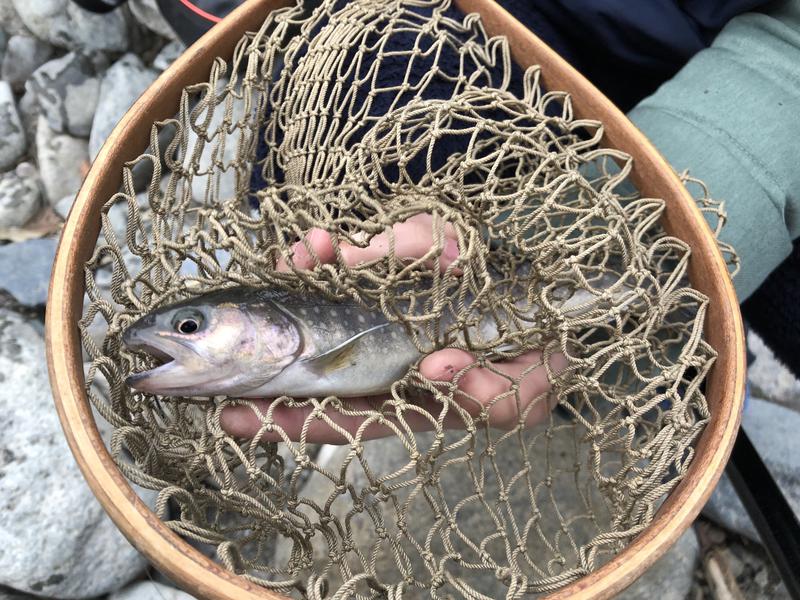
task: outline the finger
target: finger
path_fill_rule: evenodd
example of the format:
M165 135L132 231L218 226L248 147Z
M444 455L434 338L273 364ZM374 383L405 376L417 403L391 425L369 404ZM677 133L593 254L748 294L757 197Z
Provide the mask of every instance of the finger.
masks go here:
M325 230L318 228L313 228L306 233L303 240L297 242L292 245L289 260L296 269L305 270L312 269L316 263L314 256L323 264L335 262L335 254L330 234ZM276 263L276 270L286 272L291 271L288 262L281 256Z
M550 390L550 377L567 367L566 357L559 353L552 354L549 360L550 374L543 364L542 351L530 351L510 361L490 363L485 367L476 366L475 358L466 351L455 349L446 349L427 356L420 364L420 373L432 381L457 381L459 402L471 415L477 416L485 407L489 414L489 424L496 427L510 428L521 422L527 427L543 420L552 408L553 397L545 397Z
M392 232L383 232L372 237L367 247L362 247L342 241L339 246L345 265L354 266L382 258L389 253L394 242L394 255L401 259L425 257L434 245L433 220L432 215L420 214L392 227ZM323 264L334 263L336 255L331 237L327 231L317 228L310 230L303 240L297 242L292 246L289 261L296 269L311 269L316 263L314 256ZM451 224L444 223L442 247L438 260L441 271L445 270L460 256L455 230ZM276 266L276 270L286 272L290 270L288 262L281 256Z
M393 247L395 256L400 259L420 259L429 254L435 243L432 218L427 215L416 215L427 218L413 218L393 226L391 232L383 232L372 237L368 245L364 248L343 242L340 247L344 262L350 266L355 266L382 258L388 255ZM446 227L441 242L442 246L438 258L439 266L443 271L459 257L458 243L451 227L452 235L448 236Z

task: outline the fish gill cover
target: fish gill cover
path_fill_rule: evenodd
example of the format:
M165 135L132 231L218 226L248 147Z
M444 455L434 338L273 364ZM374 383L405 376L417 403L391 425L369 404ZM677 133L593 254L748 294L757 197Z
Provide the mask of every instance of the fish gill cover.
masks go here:
M707 299L687 284L688 247L659 228L662 200L641 197L626 180L632 164L625 153L600 147L601 123L574 119L568 95L542 88L537 67L523 72L512 64L506 39L488 37L476 15L464 18L445 1L325 2L309 14L300 6L272 12L259 31L243 37L230 62L216 61L206 82L186 87L175 117L154 124L149 149L124 169L123 187L103 208L102 235L86 268L87 296L81 328L87 359L87 389L96 410L112 426L111 452L125 475L135 484L160 491L156 511L170 528L204 548L231 570L276 592L320 598L335 591L356 596L500 597L554 590L598 568L647 526L692 459L693 445L709 417L702 384L715 356L702 337ZM155 358L126 349L121 337L134 321L164 306L221 288L246 285L352 302L401 326L420 351L456 346L470 351L478 360L447 385L427 380L415 363L367 410L352 408L347 399L278 397L267 411L250 399L217 396L213 401L136 392L125 378L153 366ZM519 398L519 379L481 410L464 410L471 400L456 385L471 369L540 348L544 365L555 352L566 356L566 368L545 370L551 389L539 398ZM278 260L291 261L294 244L314 227L330 233L334 244L366 245L374 235L389 233L386 256L355 266L314 256L312 269L275 270ZM433 243L427 255L414 261L395 254L392 226L420 214L432 216ZM221 427L220 414L229 405L244 405L256 412L261 428L253 438L234 438ZM375 441L336 425L344 415L391 426L390 436ZM458 240L459 258L444 271L429 266L443 253L446 226ZM305 419L298 433L284 432L273 411L288 405ZM342 447L321 446L308 436L312 426L340 434ZM692 182L700 206L724 221L722 207ZM540 424L526 422L525 413L544 401L556 406ZM490 414L501 402L517 407L514 418L497 427ZM491 339L463 334L486 318L495 323ZM564 306L578 292L584 293L580 311ZM409 424L424 411L428 432ZM136 185L142 171L153 174L141 190Z

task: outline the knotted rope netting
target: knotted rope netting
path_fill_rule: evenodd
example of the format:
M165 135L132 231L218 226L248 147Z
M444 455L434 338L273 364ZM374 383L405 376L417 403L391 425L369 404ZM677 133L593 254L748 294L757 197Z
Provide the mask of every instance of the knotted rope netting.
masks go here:
M680 481L693 456L693 445L709 418L702 383L715 357L702 335L707 299L689 286L686 274L689 247L660 229L661 199L641 198L627 180L632 160L622 152L601 148L602 124L573 118L569 95L542 88L536 67L522 73L511 63L506 39L488 38L476 14L463 18L443 0L326 2L309 13L297 7L276 11L238 44L231 62L216 61L207 81L186 88L175 117L153 125L150 147L124 170L123 187L103 208L102 235L86 270L87 298L81 329L88 358L86 387L97 412L112 425L111 452L127 478L159 493L156 511L170 528L212 552L226 567L270 589L311 597L511 597L554 590L598 568L648 525L661 502ZM461 346L484 368L532 349L542 349L542 365L557 351L567 356L567 369L546 372L552 389L541 398L520 398L518 380L496 402L512 402L517 412L499 428L490 420L495 401L472 413L457 385L467 368L449 386L424 379L416 365L361 417L393 425L390 438L366 441L354 430L340 450L287 436L270 413L236 397L205 401L135 392L124 383L127 375L149 365L147 357L124 350L120 335L134 320L156 307L234 284L318 291L334 299L351 298L404 324L421 350ZM375 234L390 232L387 256L353 267L338 259L307 270L275 271L277 259L292 260L292 246L314 227L331 233L336 251L343 242L364 246ZM433 215L434 242L427 256L412 261L395 254L392 226L418 214ZM231 403L253 406L266 432L277 433L282 442L232 438L220 425L220 411ZM331 414L353 414L346 399L281 397L273 401L334 427ZM441 252L445 223L456 230L460 258L443 273L429 265ZM434 399L429 432L415 432L406 421L421 395ZM488 314L498 325L495 339L467 339L462 333ZM725 215L699 182L690 182L701 205L721 228ZM545 400L557 405L543 424L526 423L526 412ZM132 173L146 163L153 171L149 187L137 194ZM562 303L579 291L589 294L580 310L565 310ZM444 414L457 414L461 427L443 430Z

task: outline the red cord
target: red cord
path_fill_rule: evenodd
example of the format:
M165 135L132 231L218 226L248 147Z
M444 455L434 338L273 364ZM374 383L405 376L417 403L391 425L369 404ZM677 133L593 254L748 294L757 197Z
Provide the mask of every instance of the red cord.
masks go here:
M202 18L214 23L217 23L221 21L221 18L207 12L201 9L195 5L189 0L180 0L181 3L190 10Z

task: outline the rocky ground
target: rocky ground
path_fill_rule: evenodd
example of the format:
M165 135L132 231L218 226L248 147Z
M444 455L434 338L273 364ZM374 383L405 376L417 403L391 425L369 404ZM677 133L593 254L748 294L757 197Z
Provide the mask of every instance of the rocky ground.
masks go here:
M0 600L31 598L106 598L110 600L187 599L188 595L168 585L120 535L87 488L67 448L54 410L46 372L42 331L48 279L58 233L88 166L114 125L141 92L184 50L160 17L153 0L131 0L127 6L103 16L88 14L66 0L0 0L0 355ZM727 481L723 481L706 509L705 515L651 571L624 594L623 598L789 598L757 541L757 536ZM750 375L754 393L743 422L796 509L800 509L799 456L794 438L800 426L800 384L775 361L767 347L751 334L750 347L758 355Z

